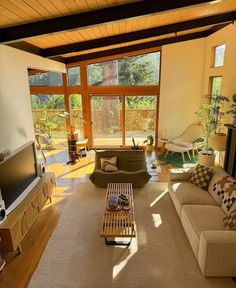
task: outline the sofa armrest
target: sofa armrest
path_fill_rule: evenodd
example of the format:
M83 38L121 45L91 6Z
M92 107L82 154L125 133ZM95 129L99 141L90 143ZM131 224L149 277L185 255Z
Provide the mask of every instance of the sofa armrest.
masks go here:
M192 174L194 168L190 167L192 168L181 168L173 169L175 168L169 169L169 173L168 177L169 181L188 181L190 178Z
M202 272L204 276L225 277L231 277L236 276L236 231L205 231L201 233L200 238L198 258L198 262Z

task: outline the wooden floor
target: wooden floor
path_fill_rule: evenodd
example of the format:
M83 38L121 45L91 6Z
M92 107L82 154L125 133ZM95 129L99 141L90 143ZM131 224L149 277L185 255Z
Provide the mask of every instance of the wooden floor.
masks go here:
M27 236L22 243L22 252L20 255L14 254L5 254L1 255L6 259L7 264L4 271L0 275L0 288L26 288L36 268L42 254L55 228L62 213L67 197L73 190L75 185L78 181L83 182L87 181L88 175L93 171L94 165L94 158L91 151L89 155L74 165L66 165L68 154L64 151L53 150L45 154L47 157L47 171L54 171L57 178L57 186L53 193L53 200L51 204L47 203L35 223L30 230ZM160 181L166 182L169 168L171 168L170 164L161 166ZM147 155L147 161L155 157L155 153Z

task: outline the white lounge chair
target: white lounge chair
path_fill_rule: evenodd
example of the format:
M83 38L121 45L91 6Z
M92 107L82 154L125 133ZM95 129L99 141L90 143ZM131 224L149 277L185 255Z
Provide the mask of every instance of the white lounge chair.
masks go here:
M201 125L197 124L192 124L178 137L169 142L166 143L165 147L167 151L165 155L165 159L169 152L174 152L181 153L183 161L185 164L184 152L187 152L188 155L191 160L191 158L189 152L190 151L192 151L193 158L194 156L196 151L205 144L206 141L204 140L203 135L203 129ZM202 139L202 141L195 141L198 139Z

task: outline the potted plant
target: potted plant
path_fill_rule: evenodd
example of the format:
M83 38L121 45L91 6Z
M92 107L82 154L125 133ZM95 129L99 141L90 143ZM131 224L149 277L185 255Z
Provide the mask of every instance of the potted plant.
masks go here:
M206 166L210 166L214 164L214 159L215 157L214 150L218 151L222 151L222 148L226 139L226 136L224 132L223 121L224 116L228 113L228 114L232 113L232 110L227 112L223 108L226 103L230 101L228 97L221 95L206 95L204 100L199 109L196 113L199 119L204 131L204 136L206 140L206 144L203 151L200 152L199 157L199 163ZM234 105L230 107L235 107Z
M232 116L231 120L231 124L234 126L236 126L236 92L232 97L232 102L233 102L230 107L233 108L225 113Z
M153 148L154 138L152 135L148 135L146 139L143 143L146 143L146 151L149 152L153 151L154 147Z
M209 140L210 136L214 133L216 124L216 115L213 110L213 107L210 102L210 95L206 95L203 100L202 104L200 106L199 111L195 112L203 128L203 135L205 139L205 145L203 146L203 150L199 152L199 163L205 166L211 166L214 164L215 158L213 151L209 145Z
M140 147L139 144L140 143L136 143L134 138L132 138L132 141L133 145L129 147L132 148L130 149L137 150L142 149L141 145Z

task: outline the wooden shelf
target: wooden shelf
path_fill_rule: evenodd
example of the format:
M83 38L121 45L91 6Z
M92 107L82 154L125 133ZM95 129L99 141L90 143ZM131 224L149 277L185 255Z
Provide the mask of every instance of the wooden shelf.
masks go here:
M51 197L54 185L55 185L55 174L50 172L43 175L37 184L21 203L8 215L6 221L0 225L0 236L1 240L0 245L0 251L4 251L13 252L17 250L17 248L20 253L21 249L20 244L33 224L48 199L51 201Z

